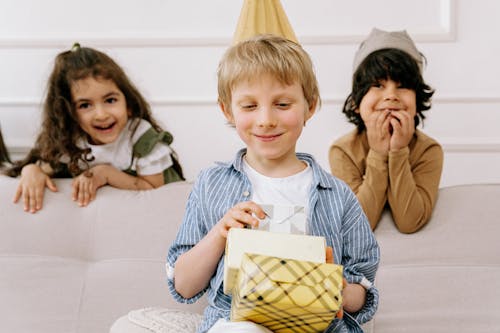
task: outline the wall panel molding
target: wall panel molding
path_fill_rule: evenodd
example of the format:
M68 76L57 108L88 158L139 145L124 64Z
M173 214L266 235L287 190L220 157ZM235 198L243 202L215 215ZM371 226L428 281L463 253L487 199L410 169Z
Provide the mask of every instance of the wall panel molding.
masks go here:
M465 142L463 138L457 138L453 139L447 138L445 139L441 139L440 142L445 152L458 153L500 153L500 138L497 138L488 142L482 139L472 138L468 140L470 142Z
M463 139L460 139L456 142L449 141L452 139L439 140L442 146L445 153L481 153L496 154L500 154L500 138L499 138L490 142L486 142L483 140L468 140L471 142L463 142ZM13 156L23 156L27 154L31 146L25 145L15 144L17 145L9 145L8 147L9 153Z
M329 10L322 10L315 22L303 23L314 28L302 29L310 32L297 35L302 44L359 44L366 36L373 26L387 30L399 30L406 29L416 42L450 42L456 40L456 29L457 19L456 0L423 1L413 2L392 1L388 0L373 2L369 2L361 0L352 0L348 2L330 2ZM300 12L296 12L296 17L293 16L294 12L289 11L289 15L293 25L295 17L296 21L297 31L301 32ZM348 12L352 13L356 12L356 19L353 25L348 22L343 22L342 17ZM392 9L387 11L380 11L380 6ZM336 25L331 24L337 19L340 23ZM391 22L391 25L384 26L384 22ZM432 19L430 13L437 13ZM377 12L375 18L371 12ZM321 24L321 20L329 22ZM359 10L362 6L366 10ZM290 4L295 0L289 0Z
M150 8L145 4L131 0L113 1L87 0L85 6L78 8L78 17L97 16L92 19L96 23L82 31L81 24L71 19L73 15L59 12L68 5L62 0L45 0L42 5L36 0L18 0L15 6L7 4L5 10L13 13L0 22L0 48L64 48L76 41L97 47L216 47L230 45L241 7L242 1L211 0L212 4L203 1L189 0L182 2L167 0ZM333 2L329 0L310 0L305 14L303 0L281 0L285 9L301 43L305 45L324 44L358 44L367 34L373 26L389 30L407 29L417 42L443 42L454 41L456 37L456 0L422 0L415 2L392 0L377 1L355 0L344 2ZM104 16L89 9L105 7L100 11L105 13L107 7L114 11L113 4L122 7L124 15ZM352 20L352 16L344 13L356 13L357 20ZM220 8L225 8L225 17L220 16ZM29 18L32 22L31 27L23 22ZM149 20L138 20L137 16L149 17ZM391 9L391 11L380 11L380 6ZM123 23L127 20L132 22L129 26ZM392 22L385 26L381 22ZM372 15L372 11L377 11L377 15ZM314 21L309 20L311 16L315 17ZM174 8L177 14L171 12ZM45 22L52 22L48 26Z
M460 136L460 129L442 132L438 140L442 145L445 152L452 153L483 153L496 155L500 154L500 135L490 131L487 136L483 136L481 131ZM183 109L187 111L210 108L217 108L215 100L208 97L197 97L199 98L181 99L154 99L150 102L153 110L176 110ZM5 115L14 112L19 115L19 121L29 118L41 109L41 103L26 99L28 100L0 100L0 111L6 111ZM470 96L466 97L445 96L442 98L436 98L435 102L442 104L450 104L483 105L491 112L495 113L500 105L500 97L489 96L485 97ZM28 150L31 139L23 135L11 138L9 149L13 155L24 155ZM335 104L339 105L343 102L343 98L331 96L327 98L323 99L323 109L329 108L325 105L330 105ZM444 113L455 112L453 107L443 109ZM494 123L490 123L488 128L494 128ZM442 119L448 119L445 114Z
M203 38L199 37L185 38L163 37L128 37L124 36L104 37L92 36L78 37L80 36L72 37L61 36L54 38L48 38L44 37L36 38L31 37L23 38L0 38L0 48L33 48L37 49L46 48L60 48L64 49L71 45L76 41L83 45L91 45L97 48L103 47L124 48L144 48L167 47L217 47L230 45L231 41L231 37L207 37Z
M167 107L172 106L207 106L216 105L216 97L198 97L194 96L193 98L175 99L177 98L160 98L150 99L149 101L152 106L163 106ZM449 95L447 96L440 96L432 98L433 104L500 104L500 96L453 96ZM36 100L32 98L26 99L0 99L0 108L18 107L31 108L36 108L41 106L42 102ZM343 104L346 96L326 96L322 98L322 104Z

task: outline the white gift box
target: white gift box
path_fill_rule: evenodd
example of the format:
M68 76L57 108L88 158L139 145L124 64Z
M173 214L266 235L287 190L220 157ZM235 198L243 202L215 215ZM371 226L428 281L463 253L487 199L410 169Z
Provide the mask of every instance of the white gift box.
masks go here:
M233 288L239 271L242 257L244 253L259 254L287 259L291 259L307 261L319 263L325 263L326 259L326 243L324 237L304 235L280 233L258 230L235 228L231 228L228 234L224 259L224 282L223 289L225 294L231 294Z

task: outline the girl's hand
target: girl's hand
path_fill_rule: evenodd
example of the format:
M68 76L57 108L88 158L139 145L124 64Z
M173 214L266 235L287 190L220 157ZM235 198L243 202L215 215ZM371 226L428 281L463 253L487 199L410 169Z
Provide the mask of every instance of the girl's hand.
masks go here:
M390 139L390 151L397 151L403 148L408 146L413 136L415 131L414 118L409 112L405 111L393 111L391 114L391 118L390 122L393 129L392 135Z
M97 190L101 187L107 184L107 180L103 172L106 165L98 165L84 172L78 176L73 179L72 188L72 197L73 201L77 201L78 205L83 207L88 205L92 201L95 199Z
M42 209L45 186L46 187L53 192L57 192L57 187L49 176L43 172L41 168L34 164L29 164L24 166L21 172L21 178L14 197L13 202L17 203L22 196L23 202L24 210L34 213Z
M381 111L375 111L371 112L368 116L363 119L366 127L368 142L370 148L379 153L387 156L389 149L390 145L391 135L389 130L390 126L390 111L386 110Z
M256 215L259 219L263 219L267 216L260 206L255 203L250 201L239 203L230 209L215 226L214 228L217 228L219 233L223 238L227 238L227 235L230 228L243 228L246 226L257 227L260 221L255 217Z

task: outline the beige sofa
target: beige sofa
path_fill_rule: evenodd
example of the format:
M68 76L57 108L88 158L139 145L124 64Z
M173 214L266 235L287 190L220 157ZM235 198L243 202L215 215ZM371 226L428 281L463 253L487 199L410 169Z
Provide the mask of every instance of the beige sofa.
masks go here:
M185 202L192 186L188 183L174 183L152 191L137 192L103 188L90 206L81 208L70 200L70 180L57 180L59 193L47 193L43 210L35 214L25 213L20 205L11 202L17 183L15 179L0 176L0 331L12 333L65 332L96 333L107 332L115 321L114 332L127 320L129 311L146 307L158 307L200 313L205 304L182 305L175 303L168 292L165 280L164 257L182 219ZM459 186L441 189L433 217L429 225L416 234L407 235L397 232L388 214L384 216L376 232L382 259L376 282L380 291L381 303L375 319L366 326L366 331L381 332L500 332L500 184Z

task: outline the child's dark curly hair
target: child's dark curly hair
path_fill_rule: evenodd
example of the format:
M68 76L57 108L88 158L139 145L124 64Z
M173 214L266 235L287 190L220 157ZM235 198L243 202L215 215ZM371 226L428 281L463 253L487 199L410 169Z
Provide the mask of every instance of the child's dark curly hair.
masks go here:
M49 163L55 172L54 176L62 175L67 176L74 176L80 174L83 170L79 166L79 160L87 165L90 149L82 149L77 146L78 139L85 138L87 134L80 128L71 94L71 86L76 81L90 77L113 81L125 96L127 107L131 118L139 118L147 120L158 132L162 129L153 118L149 105L129 79L123 70L115 61L105 54L94 49L75 44L71 50L60 53L55 59L54 67L48 81L46 98L44 102L41 131L38 136L34 147L25 159L16 163L7 173L12 176L18 176L25 165L39 161ZM63 157L68 160L64 163L60 162Z
M428 85L424 81L416 61L407 53L398 49L392 48L388 48L375 51L366 57L353 74L352 89L343 106L343 112L351 123L356 124L359 133L365 129L365 125L359 113L356 111L359 107L363 98L370 88L381 80L390 79L401 84L404 87L415 91L416 95L416 104L415 127L426 118L422 112L431 108L431 99L435 91Z

